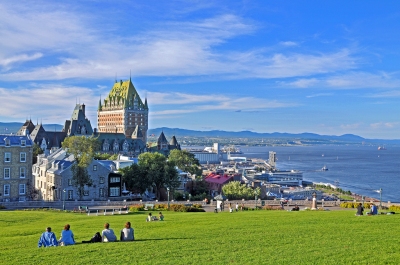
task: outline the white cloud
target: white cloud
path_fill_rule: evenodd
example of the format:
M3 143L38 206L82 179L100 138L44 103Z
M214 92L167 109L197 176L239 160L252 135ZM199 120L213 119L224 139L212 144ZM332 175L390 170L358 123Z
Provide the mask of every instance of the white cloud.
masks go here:
M75 102L85 103L90 108L87 108L86 114L91 117L92 125L98 121L92 119L96 117L95 111L91 109L97 105L98 95L95 95L91 89L73 86L64 86L56 84L49 84L32 88L16 89L11 90L4 88L0 88L0 98L3 99L0 105L0 111L2 120L8 119L13 121L17 120L22 121L26 119L28 114L33 120L40 119L46 119L47 121L62 124L66 119L70 119L74 106Z
M378 74L373 73L361 72L355 72L353 71L348 73L339 75L338 74L330 75L325 76L327 77L313 78L304 78L300 79L290 82L277 82L282 86L300 88L322 88L345 89L353 89L374 88L378 89L391 88L400 88L400 78L398 77L398 73L390 73L382 72ZM376 94L370 96L372 97L385 97L385 93ZM399 95L394 91L388 93L388 95L393 94Z
M374 123L370 124L370 127L373 129L380 129L384 128L387 129L391 129L400 127L400 122L376 122L378 123Z
M291 47L294 46L298 46L298 43L291 41L283 41L285 42L281 42L279 43L283 46Z
M318 94L314 94L306 96L306 98L322 97L327 96L331 96L335 94L331 93L316 93Z
M7 66L14 63L23 62L28 61L35 60L42 57L44 55L41 53L35 53L31 55L26 54L22 54L6 58L2 59L0 59L0 65Z

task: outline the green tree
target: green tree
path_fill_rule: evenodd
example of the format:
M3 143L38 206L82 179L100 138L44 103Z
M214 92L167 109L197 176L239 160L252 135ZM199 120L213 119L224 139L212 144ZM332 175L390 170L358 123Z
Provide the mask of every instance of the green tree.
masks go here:
M169 187L171 189L175 188L179 186L178 175L173 162L167 161L167 158L163 155L159 153L143 153L139 155L139 160L138 164L142 171L147 175L145 176L151 184L151 185L155 190L157 199L161 198L160 197L160 189L165 187Z
M39 154L43 154L43 151L38 144L34 143L33 148L32 163L32 164L36 164L37 162L37 157Z
M92 181L88 173L87 168L92 161L95 154L100 145L97 138L81 136L72 136L66 138L62 144L63 148L67 149L67 153L72 154L74 157L75 163L71 166L72 174L72 185L78 189L78 194L80 199L82 199L85 185L90 186L92 185Z
M199 161L195 157L195 155L191 153L186 150L179 150L175 149L171 151L168 157L168 161L174 163L177 167L185 172L188 172L194 175L198 176L202 174L202 170L201 170Z
M248 187L244 184L242 184L238 181L231 181L223 186L222 188L223 194L229 198L227 199L253 199L255 195L259 196L261 192L259 188L254 190L250 187Z
M133 164L129 166L119 170L122 174L122 179L123 181L126 185L127 190L137 193L141 194L145 192L147 188L151 187L151 183L149 177L148 179L145 170L137 164Z

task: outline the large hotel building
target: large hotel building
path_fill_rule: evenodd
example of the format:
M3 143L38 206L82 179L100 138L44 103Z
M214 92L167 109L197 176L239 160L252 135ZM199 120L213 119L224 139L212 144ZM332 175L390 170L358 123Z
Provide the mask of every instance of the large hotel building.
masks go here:
M115 82L109 94L103 102L100 100L98 108L98 129L99 133L123 133L126 138L133 138L133 133L137 138L137 135L142 135L144 144L146 143L148 126L148 115L149 111L146 98L144 104L130 79L126 81Z

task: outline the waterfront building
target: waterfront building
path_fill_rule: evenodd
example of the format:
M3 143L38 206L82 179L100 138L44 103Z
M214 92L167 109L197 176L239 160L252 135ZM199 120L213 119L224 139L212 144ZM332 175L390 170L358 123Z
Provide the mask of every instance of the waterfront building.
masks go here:
M266 181L267 182L271 184L275 184L291 186L301 186L303 181L303 176L302 172L296 170L293 170L289 171L277 171L265 172L265 171L260 173L250 174L248 176L256 180Z
M131 138L133 135L137 139L141 139L145 144L147 140L148 118L149 109L147 103L147 99L143 102L131 81L131 79L125 81L115 82L109 94L103 101L100 100L98 108L98 129L99 133L121 133L125 135L125 138Z
M29 135L9 135L1 134L0 137L0 201L8 202L15 201L22 201L29 200L30 194L30 190L32 186L32 175L31 171L32 167L32 159L33 143Z
M298 188L294 189L288 188L287 189L283 189L282 191L284 195L283 196L288 198L299 199L311 199L313 198L313 194L315 191L317 200L323 199L322 198L323 193L321 191L310 188Z
M196 159L198 159L200 164L218 164L222 161L227 161L228 159L228 153L224 152L221 152L220 148L218 143L214 143L213 147L205 148L205 149L201 151L195 150L189 150L190 153L194 154Z
M213 197L216 195L221 194L223 185L227 184L229 182L234 180L234 177L230 175L225 174L221 174L211 173L210 174L206 176L204 180L208 184L209 194L210 195Z

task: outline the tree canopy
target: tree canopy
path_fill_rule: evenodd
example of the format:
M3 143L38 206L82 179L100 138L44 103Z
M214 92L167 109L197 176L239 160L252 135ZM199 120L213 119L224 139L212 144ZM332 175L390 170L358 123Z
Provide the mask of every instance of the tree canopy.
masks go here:
M170 151L170 153L167 160L171 162L180 169L185 172L188 172L197 176L201 175L202 171L201 170L199 161L195 157L195 155L191 153L186 150L181 150L175 149Z
M180 185L178 177L178 173L175 168L175 164L167 160L165 156L159 153L144 153L139 155L139 160L138 164L132 164L131 166L121 169L120 171L123 175L123 180L125 183L128 190L143 193L147 188L151 187L155 189L157 198L158 200L160 197L160 189L168 187L172 189L177 187Z
M252 188L240 183L239 181L231 181L223 186L222 188L223 194L229 198L227 199L251 199L255 197L255 195L260 196L261 190L259 187L255 189Z

